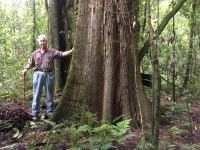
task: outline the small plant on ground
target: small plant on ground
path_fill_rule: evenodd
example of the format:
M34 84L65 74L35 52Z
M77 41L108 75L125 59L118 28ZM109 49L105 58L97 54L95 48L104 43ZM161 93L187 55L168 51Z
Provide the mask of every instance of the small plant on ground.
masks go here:
M46 144L47 142L45 149L49 149L62 147L61 146L62 143L65 148L70 148L70 150L88 149L88 150L92 149L93 150L99 150L97 149L105 150L109 149L124 141L128 140L131 136L127 133L130 127L129 124L130 124L130 120L125 120L120 122L115 125L104 124L100 126L96 127L92 127L88 125L80 125L82 126L72 125L71 127L67 127L63 124L53 125L53 128L49 131L44 134L46 134L45 138ZM70 142L67 145L66 142ZM56 142L58 144L55 144L55 140ZM63 140L65 139L66 141Z
M176 103L172 103L171 110L172 114L177 115L181 115L185 112L187 112L187 110L185 106L181 106Z
M153 146L151 142L151 135L146 133L145 133L143 137L142 137L140 141L137 145L136 150L149 150L153 148Z

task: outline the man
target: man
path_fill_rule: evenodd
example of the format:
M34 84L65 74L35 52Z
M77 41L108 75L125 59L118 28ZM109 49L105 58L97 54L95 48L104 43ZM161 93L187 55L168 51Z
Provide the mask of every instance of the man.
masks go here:
M43 86L45 87L46 97L47 116L45 117L49 117L52 115L54 107L53 104L53 72L52 74L53 66L53 61L55 58L59 58L68 56L72 54L73 49L68 51L62 52L55 49L53 49L47 48L47 39L45 35L40 35L39 37L38 35L38 40L40 48L32 53L32 57L30 58L28 63L24 69L22 70L22 74L25 76L27 74L28 70L32 68L34 70L33 83L33 93L32 112L33 120L35 121L39 120L40 104L40 100Z

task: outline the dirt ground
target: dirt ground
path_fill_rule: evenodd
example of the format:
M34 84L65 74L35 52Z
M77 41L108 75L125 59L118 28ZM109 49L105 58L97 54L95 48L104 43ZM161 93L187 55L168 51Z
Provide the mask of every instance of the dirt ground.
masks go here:
M185 100L181 100L178 104L171 105L169 101L165 100L165 102L168 101L168 102L162 105L162 113L160 131L160 135L159 150L200 150L200 103L196 102L189 103L189 113L187 107L187 103ZM1 122L0 127L0 150L17 149L21 150L32 149L43 149L43 146L45 146L43 134L44 132L41 126L45 122L41 121L36 123L32 122L30 114L30 108L23 109L21 104L17 102L13 102L0 105L0 118ZM142 149L146 150L150 149L151 145L150 143L151 131L150 129L131 129L132 138L118 145L114 149L125 150ZM65 137L62 141L63 145L57 149L68 149L70 142L69 137ZM12 117L12 122L5 122L11 119Z

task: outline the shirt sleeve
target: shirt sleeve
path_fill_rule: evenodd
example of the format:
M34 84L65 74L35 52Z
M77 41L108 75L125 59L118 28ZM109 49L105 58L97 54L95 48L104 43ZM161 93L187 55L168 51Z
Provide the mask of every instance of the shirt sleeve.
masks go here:
M28 59L28 65L29 63L32 68L35 66L34 56L34 52L31 57L31 58Z
M53 57L56 58L61 58L62 56L62 54L63 52L56 49L54 49L52 50L53 54Z

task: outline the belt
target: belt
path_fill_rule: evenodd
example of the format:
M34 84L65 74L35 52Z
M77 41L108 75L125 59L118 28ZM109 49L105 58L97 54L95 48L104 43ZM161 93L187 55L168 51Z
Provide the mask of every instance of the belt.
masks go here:
M52 70L50 69L38 69L34 71L40 71L46 73L52 72Z

